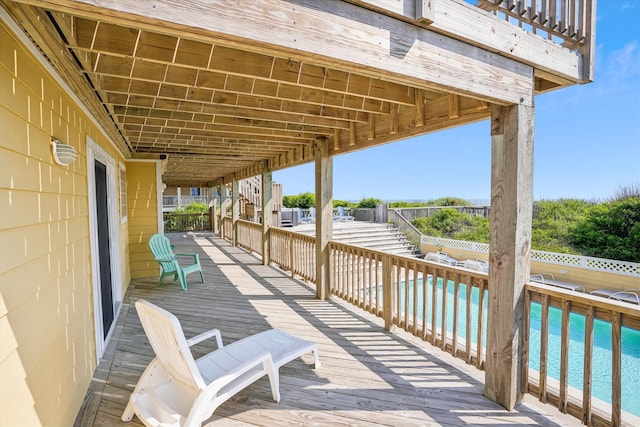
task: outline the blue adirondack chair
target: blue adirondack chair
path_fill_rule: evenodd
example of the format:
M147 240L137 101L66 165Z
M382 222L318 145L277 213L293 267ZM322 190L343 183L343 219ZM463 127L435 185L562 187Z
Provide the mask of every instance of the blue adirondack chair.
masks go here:
M199 254L191 253L178 253L174 254L169 239L165 236L161 234L154 234L149 241L149 246L155 258L154 259L160 264L162 271L158 287L161 286L165 276L170 275L174 276L173 281L179 279L182 289L186 291L187 287L186 275L198 271L204 284L204 278L199 259ZM194 263L190 265L181 265L178 261L177 257L191 257Z

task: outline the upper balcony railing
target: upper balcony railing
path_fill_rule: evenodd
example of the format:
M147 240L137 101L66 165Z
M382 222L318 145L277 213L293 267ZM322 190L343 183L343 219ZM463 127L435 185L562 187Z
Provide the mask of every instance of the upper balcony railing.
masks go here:
M552 41L559 43L572 50L578 50L583 46L589 43L589 39L591 32L591 18L595 12L592 0L479 0L477 1L468 1L514 24L543 36Z
M593 81L595 40L596 0L432 0L428 1L416 0L395 1L383 0L346 0L351 2L432 30L531 65L536 69L536 76L551 82L537 88L542 91L554 87ZM496 20L483 19L479 9L494 15ZM514 26L521 28L524 32L512 31Z

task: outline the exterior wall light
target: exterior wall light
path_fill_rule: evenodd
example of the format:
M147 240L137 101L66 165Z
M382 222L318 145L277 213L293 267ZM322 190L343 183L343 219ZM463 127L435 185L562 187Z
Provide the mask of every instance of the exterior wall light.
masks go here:
M52 139L52 149L54 158L56 163L62 166L67 166L71 163L77 160L78 155L76 150L72 145L65 144L60 141L56 139Z

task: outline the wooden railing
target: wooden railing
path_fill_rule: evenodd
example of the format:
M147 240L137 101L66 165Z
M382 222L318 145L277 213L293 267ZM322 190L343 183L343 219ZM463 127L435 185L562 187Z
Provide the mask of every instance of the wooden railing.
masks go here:
M499 16L520 26L530 26L534 33L541 33L551 40L555 37L561 40L564 45L572 49L576 49L582 45L588 44L592 30L591 19L595 19L594 0L478 0L477 5L483 9L488 10Z
M255 252L259 254L263 253L262 244L262 224L244 220L237 220L237 244L243 247L251 252Z
M330 288L332 293L372 313L384 318L386 327L397 326L482 369L484 365L486 310L485 303L489 277L483 273L469 271L432 263L419 259L395 255L332 241L330 245L331 261L331 279Z
M524 345L523 382L524 391L538 397L541 402L555 404L561 411L581 419L587 425L610 425L619 426L622 422L622 412L621 408L622 388L621 362L622 358L622 328L629 328L629 335L636 346L640 344L640 308L632 305L540 284L527 284L525 288L525 313L531 313L532 303L540 304L540 347L539 374L537 379L529 369L530 345ZM593 378L594 326L597 321L602 321L600 332L610 330L611 356L611 408L602 408L602 413L593 409L592 387L595 381L604 381L604 378ZM569 393L569 339L576 340L576 334L571 332L571 324L584 324L584 335L580 337L584 340L582 381L583 387L581 396ZM561 310L560 349L560 378L557 386L553 387L549 385L548 370L549 363L550 311L553 307ZM629 399L637 398L639 392L637 380L627 379L631 382L625 390ZM530 343L531 316L524 316L524 343Z
M231 217L223 217L221 220L221 237L227 240L232 241L233 241L233 222Z
M175 232L202 231L210 231L211 229L210 212L198 213L181 213L163 212L164 233Z
M315 284L316 272L316 254L315 237L278 228L270 228L270 262L275 263L283 269L290 271L292 275L297 275Z
M522 390L536 396L543 402L553 404L587 424L596 426L633 424L637 419L627 413L623 419L622 402L622 350L625 345L638 345L640 334L640 307L540 284L526 284L524 296ZM486 348L487 308L489 286L487 274L448 266L332 241L330 247L330 292L382 318L387 329L400 328L483 370ZM270 261L310 282L316 281L315 237L278 228L270 228ZM611 405L592 397L592 384L602 378L592 378L594 354L594 330L601 327L601 321L610 324L612 396ZM570 326L576 316L584 318L584 350L581 364L583 368L581 393L569 384L569 342L575 338ZM559 379L549 378L550 342L560 339L559 356ZM244 247L257 252L259 246L253 238L238 237ZM561 310L558 339L548 319L557 315L556 309ZM531 368L533 348L540 354L538 369ZM245 228L250 236L255 227L244 222L237 229ZM540 331L540 337L532 340L533 325ZM636 396L632 383L624 392Z
M168 195L163 197L163 209L170 210L183 207L194 203L201 204L209 204L209 196L196 196L186 195L182 196L176 195Z

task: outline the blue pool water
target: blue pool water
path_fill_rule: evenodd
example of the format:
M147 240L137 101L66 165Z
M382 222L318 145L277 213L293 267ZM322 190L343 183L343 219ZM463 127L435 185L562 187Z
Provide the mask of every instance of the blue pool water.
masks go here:
M622 354L621 358L622 378L622 409L640 417L640 331L622 327ZM600 320L594 320L594 341L592 371L592 397L611 403L611 369L612 363L611 340L611 324ZM569 386L578 389L580 399L582 395L584 338L585 319L583 315L572 313L570 317L569 370ZM548 363L547 373L549 378L559 379L560 371L560 354L561 310L551 307L549 311ZM539 371L540 352L541 304L532 303L530 317L530 334L529 365L531 369ZM464 340L466 336L466 284L460 284L459 296L458 336ZM453 303L454 283L450 280L447 285L447 332L453 332ZM442 300L443 284L441 279L437 281L437 329L441 326L442 313L439 306ZM431 326L432 312L431 301L432 281L429 277L427 293L427 324ZM417 317L422 320L423 312L423 289L421 279L418 283L417 301L419 309ZM472 287L472 315L477 316L479 289ZM488 299L485 292L484 304L483 341L486 345L487 305ZM471 324L471 342L476 343L478 319L473 318ZM413 307L414 290L410 281L409 290L409 307ZM405 285L400 288L399 299L405 301ZM412 308L407 317L413 318Z

